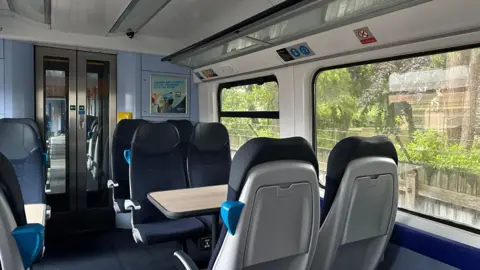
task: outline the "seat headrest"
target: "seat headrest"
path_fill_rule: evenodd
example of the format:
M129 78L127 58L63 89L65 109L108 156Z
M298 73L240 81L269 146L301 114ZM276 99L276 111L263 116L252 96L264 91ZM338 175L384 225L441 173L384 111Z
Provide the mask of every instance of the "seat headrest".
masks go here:
M187 143L189 142L193 131L193 127L192 123L188 120L183 119L181 120L168 120L166 121L174 125L177 129L179 133L180 137L180 141L183 143Z
M154 123L146 122L140 125L137 129L134 135L132 142L132 147L134 150L137 149L146 154L161 154L171 152L180 142L180 138L177 130L174 125L167 122Z
M28 124L16 121L11 121L5 118L6 119L0 119L0 151L11 160L25 159L27 157L35 150L40 148L40 142L34 129Z
M342 140L336 144L330 153L327 165L327 177L341 181L342 178L347 166L352 160L364 157L372 157L374 156L392 158L398 165L398 158L396 150L392 142L388 138L383 136L365 137L353 136L355 137L349 137Z
M225 147L229 147L229 136L228 132L226 128L223 124L216 122L210 122L208 123L198 123L195 125L191 140L192 145L196 147L200 151L219 151Z
M255 138L242 145L233 158L229 181L229 187L238 192L242 190L247 178L248 173L250 169L260 164L274 161L289 160L303 161L312 164L318 176L318 162L314 151L311 145L302 137L292 137L290 138L279 139L267 138Z
M19 184L13 167L8 159L0 152L0 188L7 200L17 225L17 226L21 226L26 224L26 219L24 207L24 202Z
M140 119L121 119L123 120L119 121L114 132L113 137L124 144L126 144L130 145L134 134L136 130L141 124L146 122L146 120Z

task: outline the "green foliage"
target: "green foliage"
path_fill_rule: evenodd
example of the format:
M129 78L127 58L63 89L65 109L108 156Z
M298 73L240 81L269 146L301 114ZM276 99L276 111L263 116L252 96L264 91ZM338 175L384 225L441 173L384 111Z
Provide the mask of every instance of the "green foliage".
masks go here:
M276 82L270 82L260 85L249 85L233 87L228 89L223 89L221 93L221 101L222 111L274 111L278 110L278 86ZM277 119L243 118L222 117L221 121L229 131L231 148L236 150L244 143L252 138L259 137L271 137L278 138L280 134L279 131L279 124Z
M468 63L469 58L465 52L453 52L446 54L440 54L366 65L353 67L329 70L319 73L315 83L316 97L316 117L317 143L318 151L327 152L340 140L348 136L372 136L378 134L383 134L388 136L395 142L400 161L427 165L437 169L448 169L478 174L480 170L480 142L476 142L471 149L466 149L457 141L449 140L446 133L441 133L434 130L422 130L424 114L413 114L415 104L410 104L397 98L395 106L389 105L389 99L397 94L390 92L389 80L392 75L426 71L433 69L446 69L450 60L456 66ZM425 94L424 89L411 89L418 92L419 96ZM320 162L326 162L324 154L319 154Z
M447 169L472 173L476 174L480 173L480 148L476 147L471 149L467 149L459 143L449 141L447 137L438 132L433 130L419 131L418 130L414 132L414 138L407 145L405 149L410 159L406 156L405 151L398 145L396 145L400 161L405 162L409 162L429 165L436 169Z

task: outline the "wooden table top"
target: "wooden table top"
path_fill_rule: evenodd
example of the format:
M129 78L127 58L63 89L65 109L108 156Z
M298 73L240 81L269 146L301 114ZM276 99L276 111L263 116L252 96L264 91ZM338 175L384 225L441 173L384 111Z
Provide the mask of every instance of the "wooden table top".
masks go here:
M37 223L43 225L45 225L45 221L46 205L44 204L25 204L24 206L27 222L28 224Z
M175 219L212 214L218 214L222 203L226 201L228 188L228 185L220 185L216 186L213 186L197 188L190 188L166 191L152 192L147 195L149 201L153 204L166 216L171 219Z

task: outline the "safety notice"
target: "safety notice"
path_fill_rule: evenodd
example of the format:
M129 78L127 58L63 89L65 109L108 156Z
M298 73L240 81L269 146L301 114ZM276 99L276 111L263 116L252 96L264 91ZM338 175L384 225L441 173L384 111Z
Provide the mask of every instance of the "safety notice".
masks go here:
M377 42L376 38L375 38L367 26L362 28L356 29L354 31L355 34L362 44L368 44Z

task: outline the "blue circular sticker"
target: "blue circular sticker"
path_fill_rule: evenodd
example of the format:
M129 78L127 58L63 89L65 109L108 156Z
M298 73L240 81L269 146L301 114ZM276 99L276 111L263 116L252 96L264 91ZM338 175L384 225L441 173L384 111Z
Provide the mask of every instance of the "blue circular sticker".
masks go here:
M300 53L301 51L304 55L308 55L307 56L311 54L311 52L309 48L303 45L299 47Z
M290 52L294 57L298 57L300 56L300 52L295 48L291 48L290 51Z

